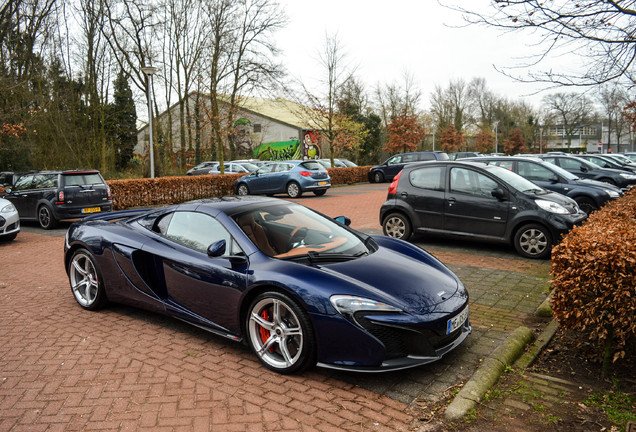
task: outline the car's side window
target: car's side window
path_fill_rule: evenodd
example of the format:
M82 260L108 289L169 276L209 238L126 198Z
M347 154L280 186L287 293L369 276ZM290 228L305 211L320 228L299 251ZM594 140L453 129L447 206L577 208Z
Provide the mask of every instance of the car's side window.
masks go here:
M537 164L530 162L523 162L519 161L518 166L519 174L529 180L534 181L549 181L554 176L553 172L546 168Z
M165 232L165 236L185 246L206 254L209 246L220 240L226 240L226 251L224 256L235 254L240 250L229 233L222 224L212 217L206 214L195 212L175 212L170 219L168 226Z
M496 160L492 161L489 161L488 164L501 167L511 171L513 170L513 161L503 160Z
M419 161L418 160L417 155L411 154L407 155L403 155L402 159L402 163L406 163Z
M428 160L435 160L435 158L434 154L428 153L423 153L421 154L419 159L423 161Z
M413 170L409 173L409 179L411 184L415 187L423 189L444 191L443 174L445 171L444 167L427 167Z
M15 184L13 189L17 191L18 190L26 190L31 189L33 182L34 175L27 175L19 178Z
M387 165L393 165L401 163L402 159L402 156L398 155L395 156L391 158L387 161Z
M575 160L563 158L559 160L561 165L564 169L575 170L580 170L583 166L583 164L576 160Z
M57 175L53 175L49 174L48 175L40 174L34 176L33 189L51 188L57 186Z
M450 188L451 192L457 192L477 196L495 199L491 193L498 185L495 181L484 175L470 169L462 168L452 168L450 175Z
M286 172L292 169L293 167L293 165L285 163L280 163L276 164L275 172Z

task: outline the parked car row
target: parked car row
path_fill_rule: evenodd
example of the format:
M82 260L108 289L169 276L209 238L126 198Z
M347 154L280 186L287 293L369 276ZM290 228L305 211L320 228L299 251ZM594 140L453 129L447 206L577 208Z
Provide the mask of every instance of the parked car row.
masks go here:
M268 163L251 173L238 179L235 184L235 191L237 195L263 194L270 195L285 193L291 198L297 198L306 192L312 192L317 196L323 196L331 186L331 180L326 168L316 160L305 160L303 161L285 161Z

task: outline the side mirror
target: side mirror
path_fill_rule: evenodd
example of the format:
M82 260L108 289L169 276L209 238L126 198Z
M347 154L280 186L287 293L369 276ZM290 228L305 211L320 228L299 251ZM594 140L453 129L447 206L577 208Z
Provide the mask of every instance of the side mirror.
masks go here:
M580 166L580 170L583 172L587 172L590 170L585 166Z
M553 176L550 176L549 180L551 183L555 183L559 182L559 178L555 175L551 175Z
M225 254L226 248L226 242L224 239L216 242L212 244L208 247L207 252L208 256L213 257L219 257Z
M337 216L339 217L335 217L334 220L344 225L349 226L350 226L351 222L351 220L349 217L345 216Z
M504 200L507 198L507 194L506 193L502 188L498 187L499 188L496 188L491 191L491 195L499 200L503 201Z

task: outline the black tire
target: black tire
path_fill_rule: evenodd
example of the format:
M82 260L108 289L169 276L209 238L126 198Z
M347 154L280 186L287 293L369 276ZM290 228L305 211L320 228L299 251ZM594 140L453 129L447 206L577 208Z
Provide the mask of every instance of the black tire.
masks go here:
M576 197L575 200L582 211L589 215L592 211L597 210L598 208L594 201L592 199L585 197Z
M326 191L326 189L322 190L316 190L312 192L317 196L321 196L325 195Z
M391 237L396 238L403 240L408 240L412 233L411 224L407 217L401 213L392 213L384 218L383 225L383 229L384 235Z
M247 185L243 183L242 183L237 186L237 195L242 196L250 195L249 194L249 189Z
M82 248L75 251L72 256L69 264L68 273L69 281L73 295L76 300L81 307L88 310L96 310L102 307L108 303L102 276L99 268L93 256L87 249Z
M529 224L521 227L516 233L514 239L514 246L519 255L527 258L538 259L544 259L550 257L553 241L549 232L545 227L537 224Z
M37 213L38 217L38 221L41 227L46 230L55 228L57 225L57 221L54 216L53 212L49 206L42 204L38 209Z
M303 308L295 301L286 295L278 292L266 292L257 296L251 303L245 320L246 338L252 350L263 364L270 370L283 374L290 374L299 372L315 365L317 348L312 324Z
M293 181L287 184L286 189L287 195L291 198L298 198L302 196L302 190L300 186L297 182Z
M383 183L384 181L384 176L382 172L378 171L372 173L372 179L374 183Z

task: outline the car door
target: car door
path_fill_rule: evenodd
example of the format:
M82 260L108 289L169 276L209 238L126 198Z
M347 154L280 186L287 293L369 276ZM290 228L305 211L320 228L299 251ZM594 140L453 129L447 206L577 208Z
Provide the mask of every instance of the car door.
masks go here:
M260 168L256 171L245 178L248 183L248 187L251 194L271 193L273 188L272 183L272 177L274 170L276 164L270 163Z
M183 315L191 319L201 320L216 327L223 332L239 333L240 329L237 310L241 294L247 287L247 264L232 264L228 256L241 254L241 250L231 235L219 221L208 214L191 211L179 211L162 216L170 219L163 234L174 246L167 254L165 247L155 251L149 251L145 244L143 249L160 256L165 282L167 310L178 315ZM226 251L222 256L212 257L207 254L208 246L220 240L226 240Z
M509 209L509 200L500 200L492 196L492 191L499 188L507 191L507 188L483 173L469 167L451 167L447 174L448 178L445 204L444 209L444 230L456 233L499 238L503 238L505 235Z
M517 174L518 174L542 188L566 195L569 188L567 184L567 180L563 179L556 173L546 167L534 162L528 161L517 161Z
M284 162L275 163L274 172L271 176L271 190L276 193L285 192L287 183L290 179L290 175L289 171L295 166L293 164Z
M400 196L413 210L419 220L413 222L414 228L420 227L428 229L443 229L445 197L445 179L446 167L442 166L432 166L414 169L408 172L408 181L401 180L405 187L401 187L399 191Z
M404 165L403 161L405 156L403 155L396 155L386 161L386 166L384 169L384 175L385 179L389 180L394 178L402 169Z
M34 175L30 174L20 177L16 182L10 194L7 194L5 198L12 202L16 208L21 219L33 219L36 215L36 209L38 198L37 191L33 189Z

